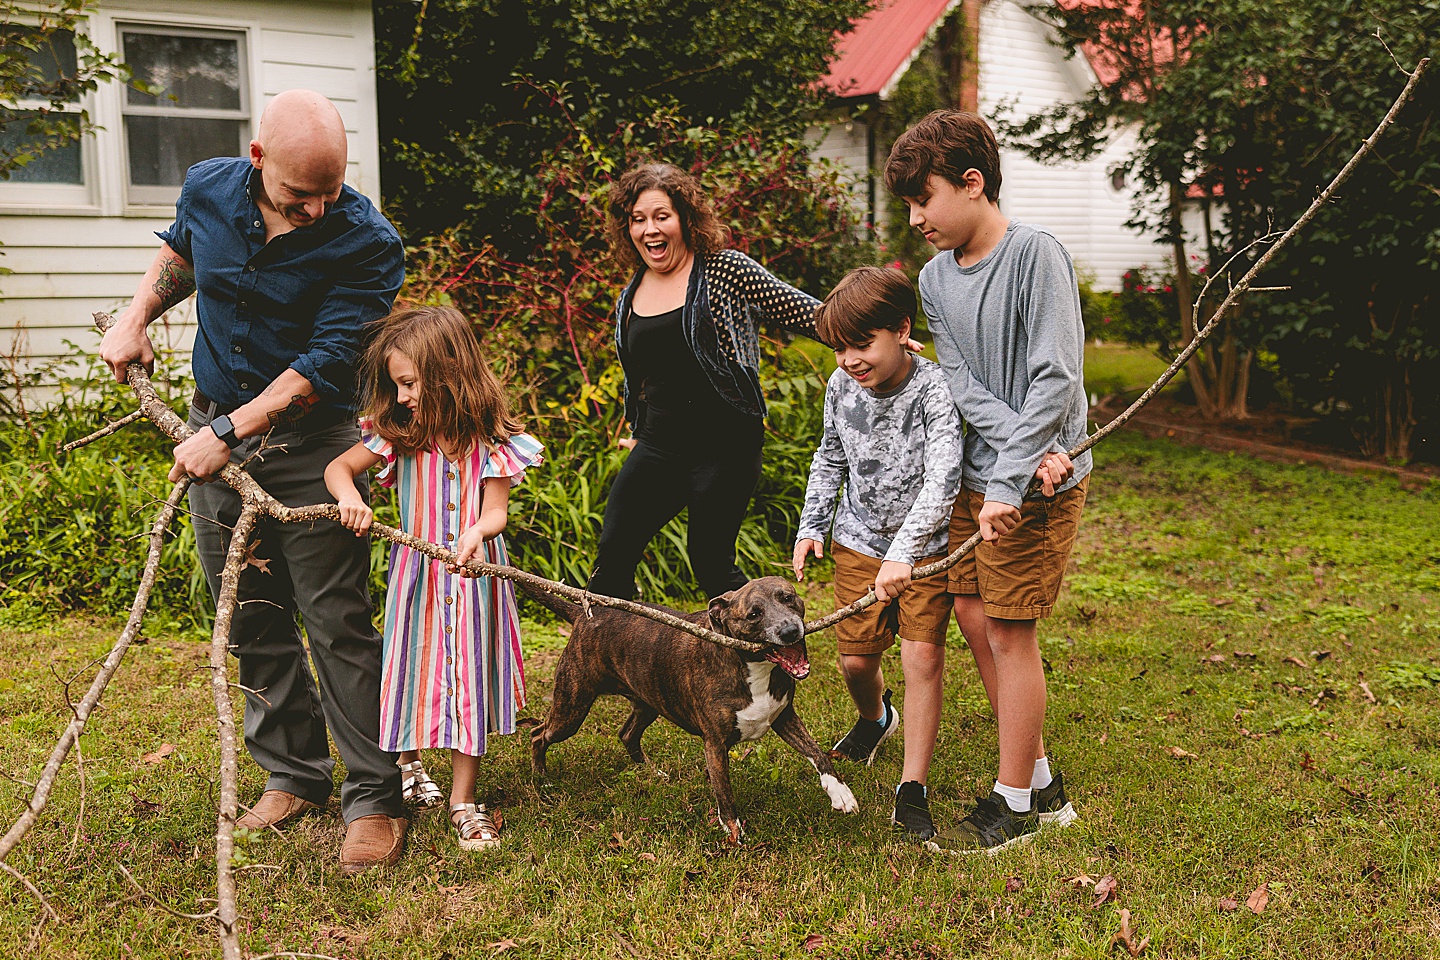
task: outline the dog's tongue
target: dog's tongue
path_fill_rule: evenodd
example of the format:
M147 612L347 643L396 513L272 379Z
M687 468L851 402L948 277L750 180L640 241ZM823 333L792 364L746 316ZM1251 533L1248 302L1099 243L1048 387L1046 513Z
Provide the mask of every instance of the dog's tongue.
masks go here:
M789 646L772 648L766 655L767 659L778 664L795 679L802 680L806 678L810 670L806 649L803 643L797 643Z

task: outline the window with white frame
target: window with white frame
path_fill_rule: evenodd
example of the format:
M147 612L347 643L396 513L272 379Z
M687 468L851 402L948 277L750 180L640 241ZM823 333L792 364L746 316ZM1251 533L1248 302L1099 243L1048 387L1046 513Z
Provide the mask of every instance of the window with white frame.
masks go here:
M245 155L251 135L244 32L123 24L119 28L121 57L140 83L126 88L122 108L127 175L127 203L134 205L162 205L174 202L190 165L214 157Z
M78 93L74 98L58 105L47 100L21 100L7 104L10 120L0 125L0 154L7 158L28 157L27 161L10 171L4 194L6 203L70 204L91 202L86 183L86 148L80 134L82 123L82 106ZM34 40L34 49L24 49L31 73L40 87L78 74L75 34L57 30L45 35L33 28L9 24L8 31ZM49 129L41 128L36 119L42 117Z

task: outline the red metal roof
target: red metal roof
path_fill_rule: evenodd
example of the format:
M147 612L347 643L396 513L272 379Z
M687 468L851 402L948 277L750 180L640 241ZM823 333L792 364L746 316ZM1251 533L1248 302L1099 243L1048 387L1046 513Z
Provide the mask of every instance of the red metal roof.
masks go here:
M821 84L839 97L857 97L878 94L917 51L928 32L958 0L877 0L870 13L859 20L851 32L840 37L836 45L837 56Z

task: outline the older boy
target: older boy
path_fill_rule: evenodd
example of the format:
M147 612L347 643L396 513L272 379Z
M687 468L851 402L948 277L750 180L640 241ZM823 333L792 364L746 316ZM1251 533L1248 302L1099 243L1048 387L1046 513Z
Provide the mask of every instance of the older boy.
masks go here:
M865 266L847 274L815 313L818 337L834 348L838 367L826 386L823 439L813 459L793 559L797 579L802 579L807 555L823 556L823 542L833 526L836 604L846 605L873 589L881 602L836 625L842 672L861 717L834 749L839 755L868 765L899 722L882 679L881 658L899 633L906 694L904 702L905 756L891 820L918 840L927 841L936 833L928 808L926 783L939 725L945 640L950 608L944 577L911 582L913 566L940 559L946 554L948 518L961 481L960 424L939 366L906 350L917 303L909 278L899 271Z
M1076 818L1058 772L1051 771L1042 739L1047 690L1036 635L1037 620L1051 613L1076 536L1092 463L1088 452L1073 463L1062 453L1086 437L1088 408L1082 380L1083 334L1076 276L1068 253L1048 231L1007 219L997 204L1001 180L997 143L986 121L971 113L936 110L896 140L886 166L887 188L908 202L911 222L940 252L922 269L919 286L939 360L967 430L964 440L964 488L957 499L950 529L950 544L957 546L979 529L985 541L949 573L955 614L973 654L997 720L1000 766L994 788L957 827L944 833L933 847L958 852L994 852L1029 838L1041 823L1067 824ZM1044 499L1024 499L1032 476L1042 480Z

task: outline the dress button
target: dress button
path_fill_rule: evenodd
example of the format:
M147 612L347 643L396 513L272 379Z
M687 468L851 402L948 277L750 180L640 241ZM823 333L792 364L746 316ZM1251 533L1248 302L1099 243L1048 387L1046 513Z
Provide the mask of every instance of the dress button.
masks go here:
M453 603L453 598L448 595L445 599L445 604L449 605Z
M445 628L445 633L449 634L452 633L453 629L449 624Z
M446 660L447 665L452 664L453 664L453 658L451 657L447 657Z
M447 510L453 511L456 509L456 505L452 502L447 504Z
M451 688L447 688L446 694L447 696L448 697L453 695L453 687Z
M452 533L446 533L446 541L452 541L455 539L455 535Z
M455 480L455 475L453 471L451 472L447 472L446 478L449 480Z

